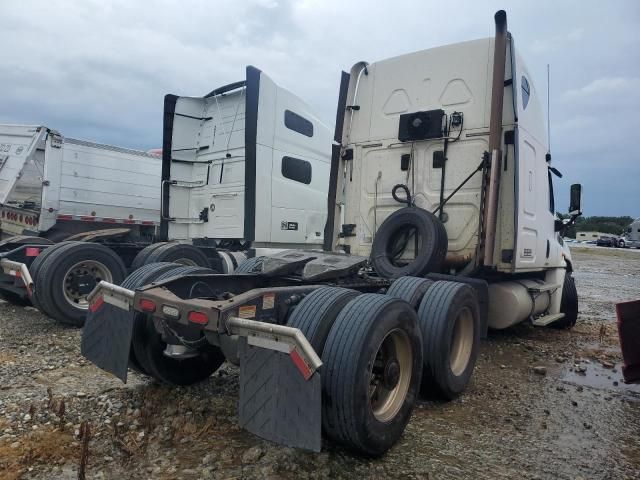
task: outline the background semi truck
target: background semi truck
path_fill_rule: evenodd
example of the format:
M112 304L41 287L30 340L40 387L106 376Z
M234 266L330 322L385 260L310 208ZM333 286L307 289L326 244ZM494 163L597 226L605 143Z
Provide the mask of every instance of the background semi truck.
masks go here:
M640 248L640 217L631 223L627 228L623 236L619 241L619 247Z
M126 381L128 367L168 384L188 385L208 378L225 360L240 365L239 424L264 438L292 446L320 450L321 434L365 455L382 455L399 439L420 393L451 399L461 394L470 381L478 355L480 338L491 328L504 328L527 320L538 326L571 327L577 322L578 304L569 250L560 233L581 213L581 185L571 186L570 221L556 221L552 179L557 170L551 166L539 100L530 75L507 31L505 11L496 13L496 37L422 51L369 64L361 62L342 75L331 164L324 250L288 250L267 256L249 273L224 275L163 263L149 263L132 273L121 285L102 281L89 296L90 310L82 339L82 353L95 364Z
M98 229L52 245L40 230L13 232L44 236L11 237L0 246L0 263L5 273L4 291L27 297L46 314L62 322L83 325L88 306L87 296L101 280L120 284L130 270L149 262L175 262L194 267L207 267L219 272L231 272L250 255L290 248L321 247L326 216L326 191L330 166L331 132L302 100L274 83L267 75L253 67L247 67L245 80L219 88L202 97L165 96L162 158L115 148L93 146L89 154L83 154L84 142L64 142L65 154L58 160L57 143L63 144L58 134L37 130L29 141L45 151L45 166L60 165L64 180L86 190L73 190L88 200L82 210L74 204L60 203L62 209L49 213L51 185L46 185L40 192L41 218L77 217L81 225L114 226L111 221L123 218L94 203L113 204L117 191L132 191L130 200L121 199L131 210L120 210L124 216L122 228ZM138 214L133 209L143 195L150 207L140 225L159 228L157 234L138 235L131 223ZM130 157L124 161L134 176L106 157L96 158L96 149L127 153ZM95 177L102 170L111 171L115 178L108 192ZM79 179L75 172L85 172L85 182ZM11 172L14 177L21 167L17 165ZM141 187L130 188L135 180ZM81 165L71 166L73 160Z

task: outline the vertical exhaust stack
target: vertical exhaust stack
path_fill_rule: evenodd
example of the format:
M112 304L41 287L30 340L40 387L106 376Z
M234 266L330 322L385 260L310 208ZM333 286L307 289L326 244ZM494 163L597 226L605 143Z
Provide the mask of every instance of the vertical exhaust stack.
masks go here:
M491 156L491 164L487 200L485 204L483 233L484 231L484 252L483 265L492 266L494 262L494 252L500 178L502 152L501 151L502 121L504 90L504 79L506 60L507 30L507 19L505 10L500 10L494 15L496 30L494 46L493 73L491 100L489 148Z

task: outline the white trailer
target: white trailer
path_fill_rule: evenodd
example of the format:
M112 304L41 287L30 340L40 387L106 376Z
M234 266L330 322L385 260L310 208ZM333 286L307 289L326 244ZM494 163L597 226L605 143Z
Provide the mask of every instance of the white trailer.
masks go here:
M496 37L418 52L370 64L360 62L342 76L330 173L324 250L290 250L266 257L253 274L229 275L206 274L192 275L178 267L149 265L133 273L121 286L102 281L88 298L92 306L82 338L82 353L95 364L125 380L129 364L161 382L184 385L207 379L225 360L240 365L239 422L246 429L265 438L292 446L320 450L321 434L365 455L382 455L401 437L419 393L453 399L467 388L478 356L480 339L489 328L502 329L527 320L538 326L569 328L577 322L578 306L570 253L560 234L581 214L581 185L572 185L569 222L556 221L552 179L555 174L544 136L544 121L530 73L518 55L506 26L506 12L496 13Z
M82 326L88 307L87 296L101 279L118 285L130 271L149 263L175 262L195 268L209 268L230 274L248 257L259 256L241 268L249 268L263 254L290 248L319 247L323 244L323 228L326 218L326 201L332 134L307 104L250 65L245 80L221 87L202 97L165 96L162 158L148 154L61 138L57 133L41 128L11 129L11 143L7 142L11 169L0 170L8 180L15 179L10 208L32 208L39 220L33 230L18 227L8 231L17 235L0 244L0 263L5 273L0 289L14 295L26 295L43 312L61 322ZM48 232L59 232L62 224L113 228L77 234L54 246L44 245ZM144 237L131 235L139 224L140 228L161 226L157 235ZM17 174L29 166L31 175ZM41 201L28 204L40 192ZM24 215L10 217L25 223Z
M133 233L151 239L159 225L160 193L157 187L160 181L161 157L143 152L69 138L45 126L0 125L0 228L3 239L18 235L38 236L57 241L77 233L124 225Z

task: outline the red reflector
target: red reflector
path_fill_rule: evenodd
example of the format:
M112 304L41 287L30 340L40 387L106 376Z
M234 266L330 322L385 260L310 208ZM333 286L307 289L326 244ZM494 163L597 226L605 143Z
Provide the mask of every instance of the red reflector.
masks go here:
M113 218L104 218L101 220L105 223L116 223L116 220Z
M128 224L134 224L135 222L135 220L130 219L127 219L123 220L123 223Z
M293 362L303 376L306 381L311 377L312 373L311 369L309 367L303 359L299 354L296 348L293 348L290 353L290 356Z
M71 220L73 219L72 215L59 215L58 214L57 219L62 220Z
M153 225L156 223L153 221L141 221L142 225Z
M139 306L142 311L151 313L155 312L156 308L156 304L152 300L146 299L141 299L139 303Z
M27 247L26 250L25 255L28 257L35 257L39 255L40 251L40 249L36 247Z
M104 298L101 296L99 296L90 304L89 309L92 313L98 310L104 303Z
M206 314L202 312L194 311L190 311L188 314L188 320L193 323L204 325L208 324L208 318Z
M91 216L82 216L80 217L81 221L95 221L95 217Z

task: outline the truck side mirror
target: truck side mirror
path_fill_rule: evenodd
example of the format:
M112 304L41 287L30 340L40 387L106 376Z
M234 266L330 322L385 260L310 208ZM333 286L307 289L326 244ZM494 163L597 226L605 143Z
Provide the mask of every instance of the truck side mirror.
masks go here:
M582 188L581 184L572 184L570 188L570 199L569 214L573 216L578 216L582 214L581 204Z

